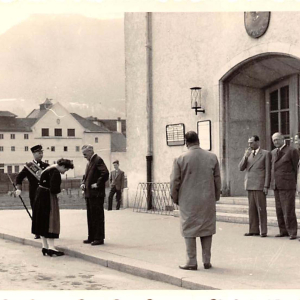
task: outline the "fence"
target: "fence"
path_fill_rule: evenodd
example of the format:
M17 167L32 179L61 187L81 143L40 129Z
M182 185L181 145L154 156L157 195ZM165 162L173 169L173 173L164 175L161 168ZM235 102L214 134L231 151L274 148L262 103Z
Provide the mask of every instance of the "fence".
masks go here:
M173 215L175 210L178 210L178 205L174 204L170 196L170 182L160 183L148 182L146 183L139 183L137 190L134 204L133 211L138 212L152 213L168 215Z
M73 193L80 194L79 192L79 188L81 183L81 179L73 178L71 179L64 179L62 180L61 189L66 191L67 194ZM8 174L1 174L0 179L0 194L6 194L11 191L14 191L14 188L7 175ZM22 184L22 190L24 191L28 191L29 189L29 183L27 179L25 179ZM15 183L15 179L18 174L12 173L14 174L10 174L10 176L14 183Z

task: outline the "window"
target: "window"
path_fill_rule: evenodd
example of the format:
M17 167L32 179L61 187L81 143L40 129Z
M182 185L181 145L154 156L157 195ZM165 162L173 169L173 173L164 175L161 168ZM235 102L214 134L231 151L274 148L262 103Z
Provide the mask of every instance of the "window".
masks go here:
M11 146L11 151L15 151L15 146Z
M12 174L12 166L7 166L7 172L8 174Z
M4 134L0 134L0 139L4 139Z
M56 136L60 136L58 137L62 136L62 129L60 128L55 128L55 133L54 131L55 135Z
M285 137L287 143L289 142L290 130L290 121L289 92L289 87L288 85L281 87L270 93L270 126L271 132L270 137L276 132L281 132ZM272 150L275 146L271 142Z
M98 137L95 137L95 143L98 143Z
M68 147L66 146L64 146L64 151L67 152L68 151Z
M11 139L15 139L15 134L11 134Z
M42 136L49 136L49 128L42 128Z
M15 166L15 173L19 173L19 166Z
M24 134L24 139L29 139L29 135L28 134Z
M30 149L29 148L28 146L25 146L25 150L26 152Z
M79 152L80 151L80 147L78 146L76 146L76 152Z
M55 146L51 146L51 151L54 152L55 152Z
M0 151L3 152L4 151L4 147L2 146L0 146Z
M68 129L68 136L71 137L75 137L75 129Z

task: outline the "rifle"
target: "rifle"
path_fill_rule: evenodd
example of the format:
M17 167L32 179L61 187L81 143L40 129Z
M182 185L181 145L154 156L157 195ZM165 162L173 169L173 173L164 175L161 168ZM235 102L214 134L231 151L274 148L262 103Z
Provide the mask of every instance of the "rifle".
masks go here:
M25 204L20 194L19 197L22 203L28 214L32 221L32 217ZM16 192L17 189L9 174L7 173L8 176L10 181L12 184Z

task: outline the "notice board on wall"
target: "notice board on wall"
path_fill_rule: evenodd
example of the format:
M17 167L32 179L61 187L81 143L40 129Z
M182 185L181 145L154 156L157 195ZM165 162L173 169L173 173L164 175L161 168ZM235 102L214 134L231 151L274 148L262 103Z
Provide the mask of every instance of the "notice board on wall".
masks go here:
M201 121L197 122L197 131L200 142L200 147L205 150L211 151L212 146L211 139L211 121L209 120L203 120L205 121Z
M180 146L185 145L185 127L183 123L178 123L180 124L170 124L166 126L166 137L167 145L170 146Z

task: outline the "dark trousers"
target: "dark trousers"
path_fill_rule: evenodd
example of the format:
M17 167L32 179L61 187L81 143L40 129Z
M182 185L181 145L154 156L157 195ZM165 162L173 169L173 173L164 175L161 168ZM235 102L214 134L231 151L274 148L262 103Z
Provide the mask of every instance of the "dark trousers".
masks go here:
M114 194L116 194L116 198L117 204L116 209L119 210L121 203L121 195L122 191L121 190L117 190L115 186L112 186L110 190L109 196L108 199L109 200L108 203L108 210L112 210L112 206Z
M249 233L267 234L267 219L266 200L266 196L263 191L257 190L248 190L249 213Z
M188 265L192 266L197 265L197 252L196 241L196 237L185 237L186 248L187 256L187 265ZM210 263L211 258L211 254L212 236L203 236L205 237L200 237L202 249L202 262L205 263Z
M275 189L274 191L275 199L276 211L278 223L280 234L292 236L297 236L297 220L295 210L295 204L296 190L281 190Z
M85 198L86 200L87 212L88 234L88 240L92 241L97 240L104 240L105 236L105 229L104 210L103 206L104 202L104 197L91 197L89 198Z

